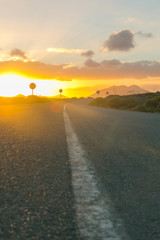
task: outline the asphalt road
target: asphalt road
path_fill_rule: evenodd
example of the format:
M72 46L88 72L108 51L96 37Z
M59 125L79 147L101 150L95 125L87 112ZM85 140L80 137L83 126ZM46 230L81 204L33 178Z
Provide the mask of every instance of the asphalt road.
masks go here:
M71 172L68 159L66 140L63 117L63 106L59 104L32 104L30 105L0 106L0 239L9 240L56 239L76 239L75 223L74 198L71 183Z
M132 240L160 240L160 126L160 115L158 114L133 112L129 111L125 111L86 106L83 103L67 104L67 110L74 129L87 155L88 162L89 160L94 168L94 172L96 177L99 182L101 193L104 197L109 194L118 216L122 219L126 231Z
M0 106L0 240L47 239L51 240L66 239L79 240L78 224L76 216L75 199L73 188L73 183L72 172L68 153L63 115L63 105L59 104L46 103L44 104L38 104L7 106ZM109 195L117 215L123 221L124 227L131 240L160 240L160 234L160 130L159 126L160 120L160 115L156 114L132 112L93 107L89 107L81 101L67 104L66 109L74 130L86 155L89 163L93 166L95 179L97 180L101 196L104 200Z

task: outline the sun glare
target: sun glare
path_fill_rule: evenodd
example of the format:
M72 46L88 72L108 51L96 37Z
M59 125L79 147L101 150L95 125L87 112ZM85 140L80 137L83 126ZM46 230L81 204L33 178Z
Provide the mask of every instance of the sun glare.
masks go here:
M34 92L36 96L37 95L48 96L53 96L58 94L58 92L59 88L63 88L63 82L62 82L55 80L37 80L29 78L26 78L20 75L10 74L0 75L0 96L8 97L15 96L19 94L22 94L26 96L29 95L31 95L31 89L29 88L29 84L33 81L36 85L37 86Z

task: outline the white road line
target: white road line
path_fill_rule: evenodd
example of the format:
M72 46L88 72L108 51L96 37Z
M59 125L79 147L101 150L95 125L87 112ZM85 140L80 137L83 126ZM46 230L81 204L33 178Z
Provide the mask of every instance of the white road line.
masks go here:
M69 117L65 108L64 109L64 118L66 133L68 147L69 157L70 162L72 171L72 182L75 198L75 203L77 222L79 229L80 239L91 240L129 240L123 229L121 220L114 217L113 210L111 202L108 197L104 199L101 195L99 189L98 191L97 182L94 176L94 171L89 163L85 157L85 153L72 127Z

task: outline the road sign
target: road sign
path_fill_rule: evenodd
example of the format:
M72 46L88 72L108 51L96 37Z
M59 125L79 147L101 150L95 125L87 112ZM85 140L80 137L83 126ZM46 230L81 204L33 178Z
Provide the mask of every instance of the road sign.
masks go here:
M32 88L32 94L33 96L33 91L36 87L36 84L35 83L31 83L29 86L31 90Z
M100 93L100 90L97 90L96 94L97 92L97 98Z
M61 95L63 91L63 89L59 89L60 97L61 99Z

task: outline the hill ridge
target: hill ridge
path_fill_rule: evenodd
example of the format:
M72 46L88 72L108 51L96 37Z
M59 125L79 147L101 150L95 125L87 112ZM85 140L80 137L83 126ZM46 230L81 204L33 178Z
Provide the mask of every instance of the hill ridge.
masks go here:
M93 95L89 96L95 98L100 97L104 98L110 95L117 95L122 96L126 95L141 94L142 94L150 92L136 85L127 86L123 85L119 85L121 86L111 86L111 87L99 90L100 92L97 97L97 93L91 94Z

